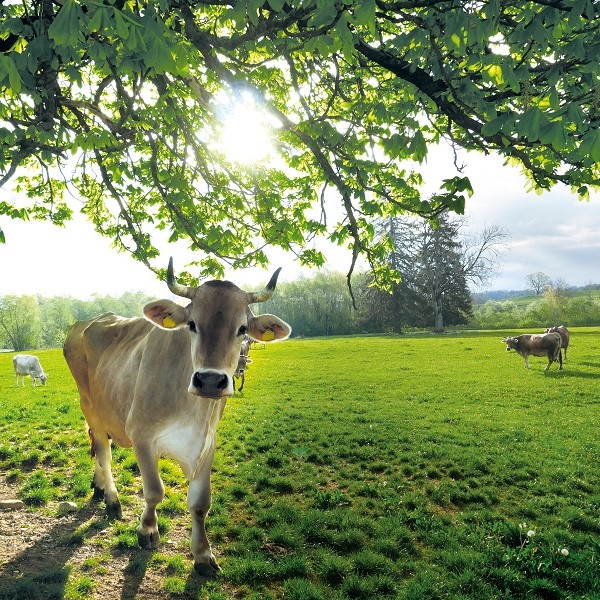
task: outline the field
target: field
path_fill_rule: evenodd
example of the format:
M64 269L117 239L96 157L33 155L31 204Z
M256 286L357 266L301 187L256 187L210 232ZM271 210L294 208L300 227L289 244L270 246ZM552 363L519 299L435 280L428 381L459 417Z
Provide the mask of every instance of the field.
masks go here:
M213 475L213 506L208 521L208 534L223 571L217 580L206 581L194 574L188 549L190 520L185 505L186 486L178 466L165 458L160 464L168 495L159 509L163 545L154 553L137 549L136 527L142 505L140 480L131 450L114 450L114 469L124 511L124 521L109 521L90 495L91 467L87 438L74 384L58 350L36 352L50 376L46 388L15 388L10 354L0 355L0 498L18 497L26 502L26 510L0 513L0 599L115 598L297 599L394 598L410 600L543 598L600 599L600 328L573 329L568 361L559 373L556 363L544 374L545 359L531 358L528 372L521 357L507 352L499 339L511 331L384 337L301 339L252 350L244 391L230 399L221 424ZM58 501L76 501L78 511L62 515Z

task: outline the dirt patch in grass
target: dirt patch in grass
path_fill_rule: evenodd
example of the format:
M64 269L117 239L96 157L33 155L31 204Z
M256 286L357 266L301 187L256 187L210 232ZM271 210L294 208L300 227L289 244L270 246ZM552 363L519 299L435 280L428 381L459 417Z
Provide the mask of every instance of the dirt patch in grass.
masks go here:
M189 536L183 516L180 523L173 523L158 552L146 551L136 547L116 547L107 540L114 539L113 524L105 519L103 504L91 503L72 513L60 515L54 503L42 510L20 509L0 512L0 600L56 598L139 599L198 598L205 581L194 573L189 552ZM185 556L187 576L186 587L175 595L162 587L167 570L164 564L177 555ZM13 486L3 485L0 489L0 499L17 498L17 489ZM137 522L136 509L125 510L123 522L132 525Z

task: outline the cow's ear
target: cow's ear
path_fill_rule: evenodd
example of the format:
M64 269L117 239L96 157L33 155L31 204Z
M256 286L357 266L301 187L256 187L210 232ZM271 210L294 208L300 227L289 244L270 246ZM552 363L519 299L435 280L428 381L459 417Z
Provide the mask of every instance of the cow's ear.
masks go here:
M175 329L186 325L188 321L188 314L187 309L170 300L162 299L146 304L143 309L144 316L153 323L164 329Z
M276 316L268 314L257 316L253 316L248 321L248 326L247 335L255 341L268 342L279 340L283 340L289 337L291 333L291 326Z

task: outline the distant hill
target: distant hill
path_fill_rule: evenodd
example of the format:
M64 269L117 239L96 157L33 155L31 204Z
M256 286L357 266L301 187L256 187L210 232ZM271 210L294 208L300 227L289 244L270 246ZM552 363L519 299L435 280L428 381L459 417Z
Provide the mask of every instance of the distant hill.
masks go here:
M519 304L523 304L531 302L538 298L531 290L491 290L489 291L472 293L473 304L482 304L488 301L493 301L514 300ZM595 298L600 296L600 284L589 284L585 286L575 287L570 287L567 294L575 296L589 294Z

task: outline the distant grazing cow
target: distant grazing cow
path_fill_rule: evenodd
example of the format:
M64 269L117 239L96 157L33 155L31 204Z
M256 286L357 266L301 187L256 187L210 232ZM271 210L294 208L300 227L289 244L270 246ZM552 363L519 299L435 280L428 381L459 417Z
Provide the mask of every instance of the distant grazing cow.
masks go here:
M567 350L569 345L570 339L570 334L568 330L564 325L559 325L561 326L556 326L546 329L544 333L558 333L561 338L561 347L564 352L564 360L568 359L567 358Z
M560 363L559 369L562 369L561 339L559 333L546 333L544 334L524 334L514 337L507 337L501 341L506 344L507 351L513 349L525 359L525 367L529 368L528 356L536 356L546 356L548 359L548 364L544 370L548 370L554 360Z
M238 391L242 391L244 386L245 380L245 372L247 365L252 363L252 361L249 357L249 352L252 341L246 335L246 339L242 343L240 350L240 355L238 360L238 364L236 370L234 374L234 388L235 386L235 379L241 379L241 384Z
M120 446L133 447L142 479L145 504L137 530L140 546L155 549L159 543L156 508L165 495L158 467L159 456L165 455L177 460L189 482L187 503L192 519L191 546L195 570L203 576L214 576L219 569L205 532L205 519L211 504L210 476L216 442L216 430L228 397L234 393L233 375L237 369L241 345L246 334L253 340L283 340L290 335L291 327L276 316L268 314L254 316L248 306L272 297L280 268L275 272L265 289L257 293L244 291L228 281L208 281L198 287L186 287L176 282L171 259L167 272L167 284L173 294L189 299L186 308L169 300L157 300L146 305L143 310L145 318L126 318L109 314L75 324L68 334L64 347L64 355L79 389L81 407L87 421L95 462L93 484L95 498L104 495L109 516L122 518L121 506L111 470L111 440Z
M234 379L241 379L241 384L238 391L242 391L244 386L245 380L245 372L247 365L253 362L247 355L240 354L237 368L234 374ZM235 386L235 380L234 382L234 388Z
M18 354L13 357L13 363L15 375L15 383L18 387L20 376L22 385L25 386L24 378L29 375L32 380L32 385L36 387L36 381L38 378L42 385L45 385L48 375L43 370L37 356L22 354Z

